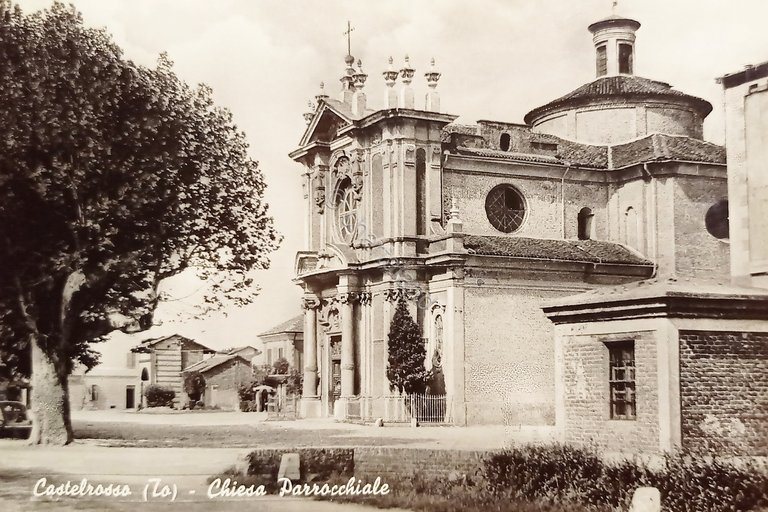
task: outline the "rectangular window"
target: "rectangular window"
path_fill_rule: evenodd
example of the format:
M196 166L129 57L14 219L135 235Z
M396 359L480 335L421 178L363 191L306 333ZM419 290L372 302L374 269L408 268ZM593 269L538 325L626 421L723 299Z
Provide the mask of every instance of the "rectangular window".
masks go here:
M619 73L624 74L633 74L633 50L632 45L628 44L619 44Z
M266 361L268 365L271 365L273 361L272 360L272 349L268 349L267 352L267 361Z
M126 367L131 369L136 367L136 358L137 354L133 352L128 352L127 356Z
M596 66L597 76L599 77L603 76L607 74L607 49L605 45L597 47Z
M284 357L284 350L283 348L279 348L278 351L278 358L281 359Z
M610 415L611 419L631 420L636 418L635 373L635 362L634 341L608 343L609 359Z

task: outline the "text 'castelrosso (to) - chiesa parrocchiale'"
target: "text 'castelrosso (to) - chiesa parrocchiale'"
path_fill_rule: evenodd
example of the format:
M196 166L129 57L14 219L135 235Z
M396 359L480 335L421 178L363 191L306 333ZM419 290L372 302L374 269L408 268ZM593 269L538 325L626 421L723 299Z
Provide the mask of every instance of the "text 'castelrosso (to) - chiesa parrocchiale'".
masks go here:
M429 89L425 99L413 97L414 69L407 59L399 70L390 62L382 84L369 84L360 64L348 54L339 94L333 98L321 91L307 117L308 126L291 158L303 165L305 248L296 257L296 281L303 289L304 322L302 415L385 420L394 413L392 395L386 375L388 330L397 301L404 299L423 332L427 366L442 373L447 403L444 421L455 424L555 425L561 441L596 443L607 449L662 450L713 442L764 452L765 405L755 393L743 392L741 406L728 399L746 388L767 349L768 323L764 319L768 295L762 290L731 285L726 148L703 140L702 123L712 109L711 103L634 73L637 21L614 15L588 26L594 42L596 79L528 113L523 124L481 120L466 126L441 110L438 89L440 75L433 62L424 75ZM377 91L375 101L369 101L366 87Z

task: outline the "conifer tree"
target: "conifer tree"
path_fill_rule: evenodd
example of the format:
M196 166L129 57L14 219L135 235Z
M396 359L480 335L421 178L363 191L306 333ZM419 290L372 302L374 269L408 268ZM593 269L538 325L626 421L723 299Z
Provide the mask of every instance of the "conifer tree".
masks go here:
M404 299L399 300L390 327L390 331L388 335L388 357L387 376L389 380L391 389L406 393L424 393L427 375L425 364L426 352L419 327L410 314Z

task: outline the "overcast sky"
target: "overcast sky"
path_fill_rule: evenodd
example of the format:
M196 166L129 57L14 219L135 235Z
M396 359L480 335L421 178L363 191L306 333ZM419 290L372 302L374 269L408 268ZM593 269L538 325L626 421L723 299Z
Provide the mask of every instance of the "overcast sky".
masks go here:
M181 333L216 348L256 343L256 334L299 313L299 289L292 281L294 254L302 245L300 167L287 157L306 127L301 115L323 80L328 94L335 97L344 66L346 22L352 21L352 52L369 75L366 89L371 107L381 106L384 86L381 75L390 54L399 69L407 52L416 71L417 103L423 96L425 71L432 56L443 75L438 86L443 110L469 123L480 118L521 123L526 112L594 79L593 47L587 25L611 13L611 0L390 0L386 1L148 0L72 0L88 25L107 28L130 60L152 66L162 50L168 52L180 77L190 83L206 82L213 88L216 101L230 110L250 141L252 157L259 161L268 183L267 199L285 243L273 257L272 269L256 275L264 291L252 306L199 321L177 320L184 304L194 301L195 294L164 308L159 315L165 323L148 334ZM715 107L705 125L705 139L723 143L722 93L714 78L768 59L767 0L620 0L618 12L642 23L637 35L635 74L667 82L683 91L709 100ZM49 5L51 0L20 0L25 12Z

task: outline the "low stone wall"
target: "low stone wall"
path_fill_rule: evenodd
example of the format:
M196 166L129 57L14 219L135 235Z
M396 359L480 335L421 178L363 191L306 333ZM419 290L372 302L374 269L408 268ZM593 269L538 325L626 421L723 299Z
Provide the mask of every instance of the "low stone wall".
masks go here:
M345 448L258 449L249 453L244 462L247 473L275 477L283 454L292 452L300 454L302 478L312 474L329 474L336 471L344 475L353 475L359 478L370 480L380 477L385 482L391 478L419 474L429 478L444 479L462 478L466 476L469 480L475 478L482 466L482 460L490 452L408 448L378 448L357 447Z
M380 476L385 482L389 476L397 476L401 477L413 474L420 474L430 478L449 478L467 476L471 480L482 467L482 460L490 452L430 449L402 448L375 448L354 448L355 476L360 477L373 477Z

